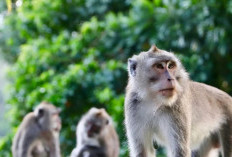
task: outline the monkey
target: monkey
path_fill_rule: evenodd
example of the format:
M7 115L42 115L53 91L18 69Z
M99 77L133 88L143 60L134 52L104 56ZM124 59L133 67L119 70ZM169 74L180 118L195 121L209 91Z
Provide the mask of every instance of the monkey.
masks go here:
M210 152L218 143L223 157L232 157L232 100L231 96L221 90L203 83L196 82L191 80L183 65L174 53L162 50L153 45L149 50L140 53L128 59L128 83L126 89L126 93L124 105L125 115L125 124L130 153L130 157L156 157L156 152L152 146L153 141L166 148L168 157L190 157L192 152L198 152L197 154L202 157L208 155L204 153ZM214 144L213 140L216 136L216 141Z
M57 108L52 104L46 102L42 102L36 107L34 111L27 114L24 118L18 129L14 138L13 141L12 149L13 157L60 157L60 156L59 133L61 129L61 120L59 116L60 110L61 109Z
M103 108L100 109L93 107L82 117L77 126L76 131L76 139L77 143L76 148L74 148L71 154L71 157L118 157L119 153L119 139L117 134L113 126L111 117L108 114Z

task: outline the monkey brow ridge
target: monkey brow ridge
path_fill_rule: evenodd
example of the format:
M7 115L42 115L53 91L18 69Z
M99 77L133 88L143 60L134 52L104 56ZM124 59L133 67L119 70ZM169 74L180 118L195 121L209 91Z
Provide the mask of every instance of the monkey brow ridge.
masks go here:
M148 54L149 55L144 55L140 56L142 57L142 60L146 61L148 58L153 59L153 63L155 63L166 62L164 63L172 62L176 63L176 59L175 59L171 56L160 55L156 55Z

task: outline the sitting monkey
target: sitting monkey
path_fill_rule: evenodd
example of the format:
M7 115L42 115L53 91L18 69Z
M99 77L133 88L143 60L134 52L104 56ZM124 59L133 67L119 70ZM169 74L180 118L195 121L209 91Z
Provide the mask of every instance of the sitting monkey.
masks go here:
M53 105L46 102L43 102L37 106L34 111L35 112L28 113L24 118L18 129L18 130L13 140L12 150L13 154L13 157L60 157L59 134L61 127L61 121L59 116L60 110Z
M104 109L91 108L87 113L83 116L78 124L76 132L77 140L77 144L76 148L72 151L71 156L72 157L118 157L119 153L119 140L116 132L112 124L112 121L110 117Z

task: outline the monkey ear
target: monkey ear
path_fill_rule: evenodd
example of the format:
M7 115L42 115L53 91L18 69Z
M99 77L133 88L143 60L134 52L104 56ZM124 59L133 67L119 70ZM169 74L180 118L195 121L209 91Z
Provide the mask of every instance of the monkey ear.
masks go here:
M130 75L134 77L135 76L136 76L137 62L134 60L130 58L129 60L128 58L128 70Z
M61 108L57 108L57 112L58 114L63 110Z
M150 49L148 50L151 52L160 52L156 45L152 45Z
M110 121L107 119L106 121L106 125L108 125Z
M43 108L39 108L36 113L36 117L42 117L44 114L44 109Z

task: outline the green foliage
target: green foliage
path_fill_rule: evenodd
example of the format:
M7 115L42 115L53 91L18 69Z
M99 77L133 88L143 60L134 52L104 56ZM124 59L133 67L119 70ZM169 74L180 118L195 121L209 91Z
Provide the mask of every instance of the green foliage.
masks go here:
M8 61L13 62L16 60L20 51L19 46L27 42L32 39L40 37L45 37L51 40L54 35L59 35L61 31L66 30L70 32L79 30L80 25L89 20L92 16L96 16L101 20L107 12L124 12L128 10L130 6L130 0L71 0L58 0L54 1L48 0L40 0L38 1L34 0L32 1L23 1L23 5L15 10L5 18L5 27L1 30L2 37L0 41L2 51ZM8 52L12 53L9 56Z
M175 51L181 59L194 80L206 82L231 93L232 75L229 75L232 70L231 39L232 32L230 28L232 21L231 1L219 2L215 0L207 1L190 0L160 1L136 0L131 4L122 0L118 4L116 0L100 1L91 0L83 1L46 0L37 1L25 1L22 6L6 17L6 23L1 32L6 40L1 44L7 48L5 53L10 53L14 63L10 73L11 83L9 104L11 104L10 112L12 128L16 129L23 116L42 100L47 100L62 108L62 119L61 146L63 155L68 156L75 145L75 128L80 116L93 106L105 108L112 116L121 139L121 156L127 156L127 146L123 121L123 107L125 87L127 82L126 62L128 58L142 50L146 50L154 43L163 49ZM0 146L0 156L9 156L10 144L12 134L2 140ZM158 155L163 156L163 151ZM6 31L11 32L6 35Z
M8 140L13 138L13 134L9 134L8 136L1 138L0 143L0 147L1 153L0 151L1 156L7 157L11 157L12 156L9 150L11 150L11 142L12 141Z

